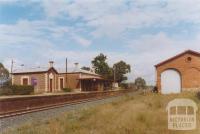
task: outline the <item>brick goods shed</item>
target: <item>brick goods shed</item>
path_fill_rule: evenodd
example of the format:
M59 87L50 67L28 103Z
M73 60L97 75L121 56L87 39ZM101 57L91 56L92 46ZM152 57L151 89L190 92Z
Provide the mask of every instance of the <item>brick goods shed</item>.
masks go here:
M158 88L159 92L163 93L164 94L175 93L179 93L183 91L200 91L200 53L190 50L188 50L184 52L175 56L156 65L155 64L157 75L157 80L156 84Z

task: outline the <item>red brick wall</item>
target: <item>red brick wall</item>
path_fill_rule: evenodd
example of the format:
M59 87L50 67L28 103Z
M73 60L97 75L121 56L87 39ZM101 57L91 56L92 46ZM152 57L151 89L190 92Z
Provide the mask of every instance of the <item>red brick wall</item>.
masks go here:
M157 67L156 66L157 76L157 86L160 92L161 88L161 73L166 70L169 69L174 69L180 72L181 78L181 86L183 91L186 90L186 91L191 90L199 90L200 88L200 57L196 55L188 53L185 54L175 59ZM190 57L192 58L191 62L188 62L187 58Z
M79 89L80 88L80 84L78 79L80 78L79 75L80 77L80 73L71 73L67 74L67 87L73 89Z
M21 78L25 76L25 77L29 77L30 84L29 82L30 85L31 83L31 79L32 77L37 79L37 86L35 86L35 92L45 92L45 73L41 73L37 74L25 74L13 75L12 78L13 76L12 80L13 78L12 83L14 85L21 85Z

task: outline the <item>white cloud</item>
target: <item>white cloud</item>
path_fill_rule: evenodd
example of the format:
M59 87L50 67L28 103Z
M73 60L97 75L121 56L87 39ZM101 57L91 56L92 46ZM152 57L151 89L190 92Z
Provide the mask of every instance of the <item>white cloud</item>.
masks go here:
M86 47L90 46L92 42L89 40L74 34L72 34L72 38L79 44L85 47Z
M66 9L66 5L69 1L68 2L64 0L44 0L41 2L44 7L44 9L47 15L47 17L57 17L61 15L61 13L65 11Z
M66 40L68 40L72 39L73 40L80 45L84 46L85 47L90 45L91 43L91 41L87 39L86 39L77 33L76 31L79 31L76 29L75 31L72 27L64 26L60 26L51 21L36 21L20 20L15 24L11 25L7 24L0 24L0 45L27 45L42 44L43 42L43 45L53 44L52 40L58 40L58 39L62 40L63 44ZM63 38L66 37L68 38Z
M0 24L0 37L1 37L0 41L0 45L8 45L12 44L17 45L15 44L27 45L32 42L40 42L42 41L47 42L48 40L44 38L48 36L48 35L52 36L50 35L60 34L58 30L59 30L64 33L60 27L56 27L54 25L44 21L37 21L31 22L26 20L22 20L13 25L5 24ZM50 32L49 33L49 35L45 34L45 30ZM44 37L42 38L38 38L42 36ZM52 27L53 25L54 27Z
M132 29L141 28L147 26L171 26L180 22L187 22L196 24L200 24L200 0L162 0L164 1L156 0L117 0L113 1L107 0L72 0L67 2L60 0L52 0L50 1L45 1L43 4L45 10L48 16L55 17L59 16L63 14L67 14L73 19L80 19L80 18L86 22L86 26L96 28L93 32L93 36L116 36L124 32L128 29Z

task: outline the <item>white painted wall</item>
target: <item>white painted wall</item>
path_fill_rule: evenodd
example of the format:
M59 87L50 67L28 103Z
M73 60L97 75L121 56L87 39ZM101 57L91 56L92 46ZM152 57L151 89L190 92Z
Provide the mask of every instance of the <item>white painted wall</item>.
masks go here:
M164 94L176 93L180 93L181 91L181 77L179 73L179 72L176 71L172 69L169 69L165 71L161 74L161 93Z

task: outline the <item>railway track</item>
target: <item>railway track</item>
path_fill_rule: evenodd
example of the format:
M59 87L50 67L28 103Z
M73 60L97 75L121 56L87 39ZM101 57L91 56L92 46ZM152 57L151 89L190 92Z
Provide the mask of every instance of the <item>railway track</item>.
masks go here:
M3 119L16 116L32 113L42 111L53 109L54 109L67 106L71 106L84 103L100 100L101 100L114 97L121 96L129 93L131 92L127 92L118 94L111 95L107 95L102 97L103 96L97 97L99 96L95 97L83 99L80 99L66 102L62 103L59 103L45 106L32 108L28 108L23 110L19 110L11 112L8 112L4 114L0 114L0 119Z

